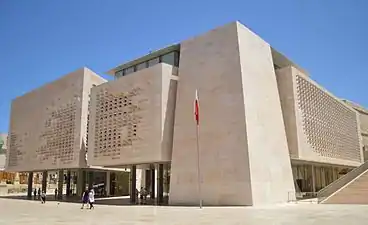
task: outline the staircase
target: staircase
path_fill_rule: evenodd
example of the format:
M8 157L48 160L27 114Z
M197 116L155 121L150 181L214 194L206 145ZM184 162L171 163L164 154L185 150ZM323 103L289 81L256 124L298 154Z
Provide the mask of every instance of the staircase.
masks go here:
M324 204L368 204L368 160L361 165L353 170L332 183L321 190L317 194L318 202Z

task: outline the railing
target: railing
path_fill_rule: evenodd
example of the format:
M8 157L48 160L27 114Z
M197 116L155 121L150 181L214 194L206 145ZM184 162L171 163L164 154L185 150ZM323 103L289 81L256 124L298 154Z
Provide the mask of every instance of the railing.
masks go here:
M341 177L327 186L322 189L318 192L317 193L318 202L321 202L328 197L353 180L361 174L368 169L368 161L367 161L363 163L363 164L349 172L345 175Z

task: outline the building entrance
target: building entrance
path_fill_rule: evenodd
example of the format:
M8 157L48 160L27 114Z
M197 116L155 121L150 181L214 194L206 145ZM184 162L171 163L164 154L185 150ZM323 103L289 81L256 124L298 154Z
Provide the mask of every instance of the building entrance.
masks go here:
M135 174L133 171L131 174L131 182L135 182L131 184L131 191L134 187L135 191L135 196L132 196L131 192L131 199L132 203L141 204L164 204L168 202L168 198L170 177L170 163L157 163L155 164L146 164L134 166L131 168L135 167Z
M318 164L310 164L296 163L292 163L292 168L295 186L296 192L299 193L315 193L327 186L331 183L347 173L353 169L349 167L344 167L336 165Z

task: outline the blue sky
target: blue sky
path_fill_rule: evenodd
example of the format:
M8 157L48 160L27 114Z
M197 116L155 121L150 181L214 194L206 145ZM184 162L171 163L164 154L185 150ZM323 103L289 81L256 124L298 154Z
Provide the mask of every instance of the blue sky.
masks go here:
M99 0L65 0L61 1L37 0L28 1L0 0L0 132L7 132L10 112L10 104L12 99L78 68L86 66L100 74L119 64L165 46L205 32L215 27L237 20L249 27L278 50L283 53L310 73L312 78L339 97L347 98L368 107L367 83L368 43L368 0L269 0L183 1L165 0L147 1Z

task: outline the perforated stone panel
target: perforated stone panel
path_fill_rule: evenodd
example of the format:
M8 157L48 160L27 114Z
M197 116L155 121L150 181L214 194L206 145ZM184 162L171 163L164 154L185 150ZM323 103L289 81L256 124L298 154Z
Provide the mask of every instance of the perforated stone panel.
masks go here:
M297 105L301 113L302 121L302 128L308 143L311 146L312 150L320 156L355 161L361 161L360 145L356 112L345 105L335 98L331 96L308 80L300 75L296 75L296 83Z
M77 102L76 101L68 103L62 105L57 108L47 112L47 116L44 117L45 121L44 126L39 137L40 144L36 152L33 156L33 160L38 161L38 163L42 164L45 162L51 161L51 165L56 166L58 161L62 165L67 165L75 159L75 155L73 154L74 144L76 118Z
M97 85L106 81L85 67L54 81L15 99L12 103L11 118L10 127L9 150L7 154L7 170L14 171L28 171L54 169L69 168L77 168L86 166L85 155L85 142L88 108L88 95L93 84Z
M361 130L362 135L367 136L368 136L368 109L367 109L360 105L351 101L347 100L343 100L344 102L345 103L357 111L359 115L360 130Z
M147 100L139 101L139 95L141 94L141 90L139 87L133 88L129 91L115 94L109 92L107 88L102 88L97 92L96 97L97 108L95 109L96 115L95 131L94 135L95 139L94 154L94 158L98 158L101 156L110 156L114 159L118 159L121 151L124 147L131 147L133 143L139 140L139 138L137 130L141 121L141 116L137 113L142 109L137 105L146 106Z
M158 64L152 67L144 69L99 86L92 89L89 133L88 140L88 163L91 165L106 166L121 165L166 161L170 160L171 152L172 140L166 141L165 136L172 135L171 133L164 132L164 129L172 130L174 120L173 119L174 112L171 107L172 101L169 100L176 95L176 86L170 86L172 75L172 66L165 64ZM165 111L168 107L172 111Z

